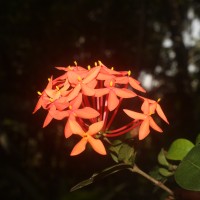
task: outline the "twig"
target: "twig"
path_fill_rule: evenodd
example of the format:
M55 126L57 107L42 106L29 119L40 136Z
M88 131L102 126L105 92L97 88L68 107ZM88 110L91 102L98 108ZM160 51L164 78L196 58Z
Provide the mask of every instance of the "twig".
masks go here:
M170 189L165 185L161 182L155 179L143 171L136 165L134 165L132 169L129 170L136 173L137 173L141 175L153 183L157 186L161 188L171 195L172 196L174 196L174 194L172 190Z

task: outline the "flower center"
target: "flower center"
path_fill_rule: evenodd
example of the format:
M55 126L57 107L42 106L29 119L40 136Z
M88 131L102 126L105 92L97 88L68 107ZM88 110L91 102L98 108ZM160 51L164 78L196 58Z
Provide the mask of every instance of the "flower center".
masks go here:
M79 75L77 78L79 82L83 80L82 79Z

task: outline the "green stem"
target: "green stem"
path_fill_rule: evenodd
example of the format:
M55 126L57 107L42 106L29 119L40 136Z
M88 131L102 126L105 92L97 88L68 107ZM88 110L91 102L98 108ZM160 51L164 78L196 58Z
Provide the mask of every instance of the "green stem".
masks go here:
M135 173L137 173L144 177L153 183L157 186L161 188L166 191L166 192L172 196L174 196L174 194L172 190L170 189L165 185L161 182L155 179L143 171L136 165L134 165L133 168L132 168L129 170Z

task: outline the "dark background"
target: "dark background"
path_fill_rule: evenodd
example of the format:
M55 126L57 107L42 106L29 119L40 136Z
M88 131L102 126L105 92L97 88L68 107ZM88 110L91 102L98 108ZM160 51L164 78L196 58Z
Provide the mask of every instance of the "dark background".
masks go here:
M125 171L109 177L81 190L72 193L68 192L76 183L88 177L93 173L111 165L113 162L110 157L103 157L89 151L80 156L73 158L69 156L73 144L63 136L63 122L53 122L47 128L41 129L46 113L41 111L34 115L31 114L37 101L37 90L42 91L46 85L47 79L52 74L59 75L54 66L68 66L76 60L82 66L92 65L95 61L100 60L109 67L115 66L116 70L132 70L133 76L142 80L142 74L151 75L154 80L149 90L148 97L156 99L162 97L161 104L170 122L170 127L162 123L164 134L160 135L154 132L147 140L140 143L140 152L138 162L143 170L150 171L156 163L156 156L162 146L167 149L171 141L180 136L194 141L196 136L200 131L200 73L199 69L200 33L194 36L193 21L199 22L200 4L198 0L125 0L108 0L104 1L96 0L42 0L0 0L0 7L0 133L0 199L5 200L10 199L14 200L23 199L37 200L96 199L102 200L121 199L159 199L160 193L153 193L154 185ZM184 35L186 31L190 42L186 41ZM200 23L196 23L195 30L199 30ZM192 71L188 71L188 66L194 66ZM177 185L171 184L173 189Z

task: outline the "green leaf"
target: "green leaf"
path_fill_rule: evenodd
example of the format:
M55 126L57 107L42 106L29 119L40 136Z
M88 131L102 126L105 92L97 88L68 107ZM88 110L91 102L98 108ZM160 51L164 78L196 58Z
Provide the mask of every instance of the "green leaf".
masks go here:
M181 138L176 140L171 144L171 145L166 155L166 158L172 160L182 160L194 146L194 144L190 141L186 139Z
M110 154L113 160L117 163L119 163L118 156L116 153L111 151Z
M84 187L93 183L94 182L106 177L107 176L122 170L132 168L132 166L127 164L121 163L120 164L114 165L105 169L100 172L96 173L93 174L90 178L83 181L82 181L73 187L72 187L70 191L71 191L71 192Z
M109 151L110 149L110 154L114 161L117 163L119 162L118 157L119 151L123 143L121 143L123 142L119 140L115 140L115 142L114 140L111 147L110 145Z
M158 155L158 160L159 164L160 164L167 167L169 166L169 163L166 158L166 154L165 156L166 152L163 150L165 149L161 149L160 153Z
M134 141L130 140L127 140L126 142L119 140L115 140L114 142L113 140L112 146L108 149L110 150L110 154L114 161L118 163L121 162L132 165L134 164L135 157L135 153L134 148L132 142Z
M174 175L173 174L173 172L171 172L165 168L159 168L159 172L162 176L167 177Z
M119 150L118 159L120 162L124 162L124 163L132 165L134 164L135 156L135 152L133 146L128 145L130 144L124 143L123 144Z
M197 145L200 144L200 134L198 134L196 138L195 144Z
M180 164L175 172L175 179L178 185L185 189L195 191L200 191L200 145L197 145L187 154Z

